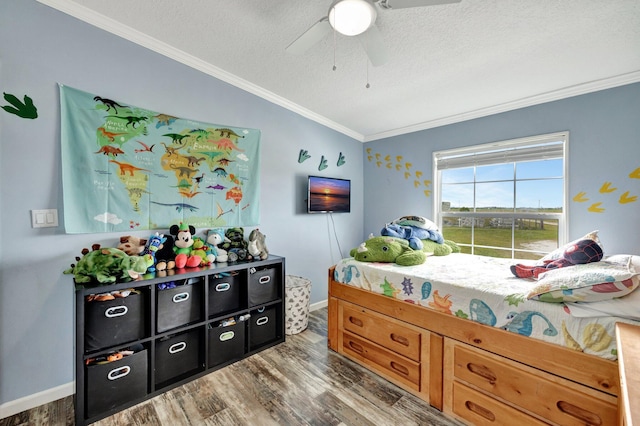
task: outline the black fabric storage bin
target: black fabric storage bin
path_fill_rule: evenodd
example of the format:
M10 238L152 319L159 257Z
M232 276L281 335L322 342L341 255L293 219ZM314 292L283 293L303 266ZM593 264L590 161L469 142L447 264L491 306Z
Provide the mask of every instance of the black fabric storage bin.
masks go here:
M249 302L250 306L254 306L266 303L275 300L279 297L278 292L279 283L277 281L277 269L273 267L267 267L267 268L255 270L252 268L250 272L248 289L249 295Z
M85 348L86 352L137 340L145 337L145 308L144 295L132 293L128 296L107 301L99 301L85 302Z
M241 295L242 279L240 274L236 274L224 277L216 278L213 275L209 277L209 298L208 302L209 316L211 317L220 315L224 313L239 310L241 307Z
M203 287L204 277L190 279L183 285L179 285L174 288L161 290L157 290L157 332L161 332L194 322L196 322L202 319L202 309Z
M86 414L89 418L136 399L146 396L147 392L148 372L148 350L144 350L125 357L120 360L100 365L91 365L86 367Z
M236 359L242 358L245 352L245 335L246 321L238 321L235 325L210 328L208 332L209 345L208 362L209 367L217 365Z
M196 370L200 367L200 355L201 349L200 329L195 329L190 331L178 334L156 341L155 383L160 384L188 372Z
M262 308L251 311L249 336L250 338L250 349L254 349L259 346L276 339L277 333L276 308L272 306L268 308Z

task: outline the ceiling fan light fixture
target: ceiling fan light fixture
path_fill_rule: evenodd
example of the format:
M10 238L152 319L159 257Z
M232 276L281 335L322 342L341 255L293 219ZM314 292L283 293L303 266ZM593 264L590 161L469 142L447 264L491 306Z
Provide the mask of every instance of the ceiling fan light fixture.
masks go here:
M377 12L373 3L369 0L338 0L330 7L328 16L330 24L334 29L342 34L349 36L353 36L361 34L371 27L375 21L377 16Z

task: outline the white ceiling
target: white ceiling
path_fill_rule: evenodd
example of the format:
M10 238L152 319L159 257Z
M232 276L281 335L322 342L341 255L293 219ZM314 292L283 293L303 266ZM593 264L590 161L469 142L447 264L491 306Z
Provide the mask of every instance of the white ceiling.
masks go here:
M359 41L331 33L304 55L298 56L287 53L284 48L328 12L330 0L37 0L52 7L207 73L359 140L368 141L452 123L548 101L640 81L640 0L464 0L456 4L394 10L379 10L377 23L389 53L389 62L379 67L370 66Z

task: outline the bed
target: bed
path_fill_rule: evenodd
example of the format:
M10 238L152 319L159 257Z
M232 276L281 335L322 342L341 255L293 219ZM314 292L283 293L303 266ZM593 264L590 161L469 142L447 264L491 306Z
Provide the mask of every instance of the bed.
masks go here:
M343 259L329 270L329 347L381 375L451 416L469 424L578 424L609 425L617 423L619 386L615 327L618 322L639 324L640 291L636 292L639 268L638 256L614 256L578 270L574 267L541 275L539 280L527 280L514 277L509 268L513 260L454 253L447 256L430 256L422 265L400 266L393 263L360 262L352 258Z

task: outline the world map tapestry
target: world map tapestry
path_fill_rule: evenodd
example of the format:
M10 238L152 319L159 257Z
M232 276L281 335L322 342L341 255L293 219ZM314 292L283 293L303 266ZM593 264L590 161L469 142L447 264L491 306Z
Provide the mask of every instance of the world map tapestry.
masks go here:
M62 162L65 230L69 233L89 233L157 229L168 229L171 225L183 222L197 228L252 226L259 225L259 183L260 131L200 122L153 111L60 85Z

